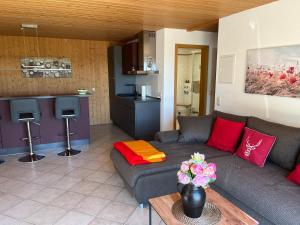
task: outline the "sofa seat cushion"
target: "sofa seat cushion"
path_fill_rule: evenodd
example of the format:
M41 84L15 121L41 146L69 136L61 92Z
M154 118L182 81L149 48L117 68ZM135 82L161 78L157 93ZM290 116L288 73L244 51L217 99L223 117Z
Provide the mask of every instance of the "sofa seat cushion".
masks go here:
M230 155L230 154L223 152L218 151L212 148L207 147L203 144L191 144L177 143L169 144L156 142L151 142L156 148L165 153L167 157L165 161L151 164L134 166L130 166L124 158L117 150L113 149L111 152L111 158L116 168L122 177L130 187L134 187L139 177L167 171L175 170L179 170L182 161L190 159L191 155L195 152L199 152L206 155L207 158L217 157Z
M266 134L271 135L276 137L276 141L269 155L268 159L279 166L285 169L293 170L299 153L300 147L300 128L291 127L275 123L269 122L255 117L251 117L248 119L247 126L250 128L261 132Z
M257 167L242 159L235 156L230 156L228 157L209 159L207 161L216 163L217 167L217 179L215 183L220 188L229 193L235 198L244 203L250 208L254 209L255 211L275 224L289 225L296 224L300 221L300 206L299 202L300 196L300 189L297 185L290 182L285 178L289 171L285 170L274 164L267 162L264 168Z

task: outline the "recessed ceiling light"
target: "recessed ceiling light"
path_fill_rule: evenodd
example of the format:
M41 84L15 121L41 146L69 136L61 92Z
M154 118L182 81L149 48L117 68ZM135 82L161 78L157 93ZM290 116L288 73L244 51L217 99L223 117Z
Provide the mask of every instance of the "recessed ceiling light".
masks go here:
M21 24L21 29L37 29L38 27L38 25L36 24Z

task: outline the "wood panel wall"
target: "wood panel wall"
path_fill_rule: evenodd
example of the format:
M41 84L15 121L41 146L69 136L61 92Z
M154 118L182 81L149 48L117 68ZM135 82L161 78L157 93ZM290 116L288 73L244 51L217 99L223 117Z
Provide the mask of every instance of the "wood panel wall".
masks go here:
M100 41L65 39L43 38L8 36L0 36L0 96L14 96L43 95L64 94L75 93L77 89L84 88L90 91L95 87L95 91L91 97L89 102L90 116L90 125L110 123L109 112L108 68L107 63L107 49L110 42ZM42 57L67 57L71 59L72 67L72 78L24 78L21 73L20 68L20 58L26 56L35 57L39 54Z

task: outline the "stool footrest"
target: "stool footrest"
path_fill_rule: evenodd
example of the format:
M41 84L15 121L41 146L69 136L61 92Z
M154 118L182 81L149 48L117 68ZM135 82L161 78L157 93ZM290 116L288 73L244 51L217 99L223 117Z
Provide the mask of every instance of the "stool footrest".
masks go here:
M33 140L37 140L41 138L38 136L33 137L31 139ZM22 141L27 141L30 139L26 137L25 138L21 138Z
M72 136L78 134L75 132L70 132L69 135ZM68 137L67 136L66 134L58 134L58 136Z

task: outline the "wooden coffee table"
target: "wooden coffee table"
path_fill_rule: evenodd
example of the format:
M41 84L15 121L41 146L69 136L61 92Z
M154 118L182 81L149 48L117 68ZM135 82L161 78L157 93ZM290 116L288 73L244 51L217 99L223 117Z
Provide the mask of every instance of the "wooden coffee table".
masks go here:
M206 201L209 201L213 203L218 207L222 214L221 221L217 224L222 225L236 225L240 224L249 225L255 225L259 224L258 222L233 204L216 192L210 188L206 188ZM172 207L175 202L180 199L180 193L174 193L167 195L163 196L149 199L149 225L152 225L152 216L151 209L153 208L167 225L185 225L180 222L173 216L172 211Z

